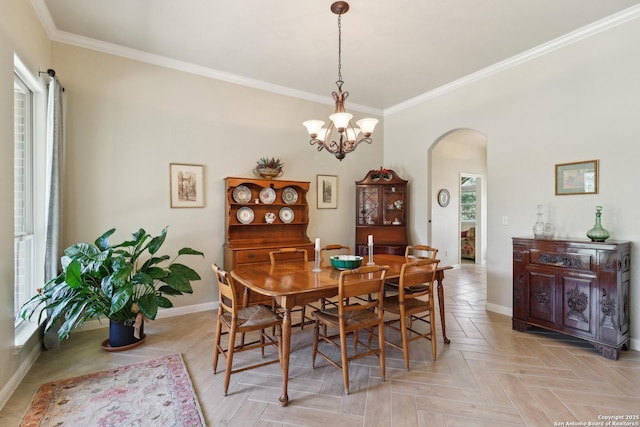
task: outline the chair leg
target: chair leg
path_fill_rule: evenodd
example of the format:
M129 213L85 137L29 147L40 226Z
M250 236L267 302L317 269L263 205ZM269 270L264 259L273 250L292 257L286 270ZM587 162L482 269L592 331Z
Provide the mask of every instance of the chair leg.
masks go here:
M265 346L265 334L264 329L263 329L259 331L259 338L261 350L261 355L264 359L265 354L265 350L264 352Z
M320 323L318 319L316 319L313 336L312 358L312 368L315 368L315 362L318 349L319 337L319 329ZM326 334L326 325L324 326L325 330L325 336Z
M437 353L436 327L435 326L435 314L433 309L434 307L433 300L431 300L430 317L431 342L432 348L432 355L434 363L436 361Z
M306 317L306 306L302 306L301 311L301 330L303 330L305 325Z
M385 379L386 360L385 351L384 327L384 326L382 319L378 327L379 355L379 359L381 374L381 378L384 383Z
M225 375L224 391L225 397L227 394L231 376L233 357L235 346L235 341L237 324L237 320L233 319L231 324L231 328L229 332L229 338L227 354L227 359Z
M340 328L341 356L343 377L344 388L347 395L349 394L349 381L348 366L347 343L346 334L342 325Z
M222 331L222 323L220 319L217 319L216 334L214 342L213 368L213 373L216 374L217 370L218 358L220 350L220 346Z
M407 316L402 313L400 318L401 326L400 325L401 332L403 352L405 364L406 369L409 370L409 350L408 343L407 320Z

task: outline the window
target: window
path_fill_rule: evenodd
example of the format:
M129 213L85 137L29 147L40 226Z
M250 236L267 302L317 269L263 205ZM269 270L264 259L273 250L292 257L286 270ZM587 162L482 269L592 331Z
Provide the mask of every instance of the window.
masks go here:
M44 240L44 221L45 151L44 147L45 103L44 88L41 82L33 76L18 58L14 56L14 223L14 319L16 330L16 346L20 346L37 326L34 322L25 322L18 316L21 306L34 295L43 284Z
M471 177L463 177L461 185L461 203L460 207L461 211L460 216L461 221L465 221L472 222L476 220L476 211L477 207L476 198L476 179Z
M22 304L28 300L33 294L31 283L33 283L34 234L33 219L33 183L32 176L33 164L32 127L33 105L33 93L19 76L15 74L14 85L14 263L15 290L14 311L16 315L16 325L20 321L17 315Z

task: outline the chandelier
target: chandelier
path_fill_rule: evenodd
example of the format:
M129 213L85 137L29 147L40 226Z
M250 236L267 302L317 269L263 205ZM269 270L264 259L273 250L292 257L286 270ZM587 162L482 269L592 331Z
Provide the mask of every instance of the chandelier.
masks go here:
M356 127L351 125L352 114L345 112L344 102L350 93L342 91L341 58L341 16L349 10L349 3L342 1L336 1L331 6L331 11L338 16L338 79L336 83L338 90L331 93L335 102L335 113L329 116L330 122L328 127L323 127L325 122L321 120L308 120L303 123L311 137L310 145L318 144L317 151L325 149L331 153L338 159L342 161L348 153L353 152L362 141L372 144L371 136L378 120L374 118L365 118L356 122ZM358 139L361 132L363 137Z

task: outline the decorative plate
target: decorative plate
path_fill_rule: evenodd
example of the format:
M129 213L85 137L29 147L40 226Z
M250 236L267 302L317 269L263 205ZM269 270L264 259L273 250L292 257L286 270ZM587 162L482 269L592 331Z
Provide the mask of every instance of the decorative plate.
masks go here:
M248 224L254 221L254 213L252 209L248 207L243 207L238 210L237 214L237 218L240 223L244 224Z
M288 187L283 190L282 197L283 201L287 204L295 204L298 199L298 194L295 189L291 187Z
M261 202L266 204L270 204L274 202L276 198L276 193L274 189L270 188L264 188L259 192L259 197Z
M232 195L234 200L238 203L249 203L251 200L251 190L247 187L243 185L239 185L233 190L233 194Z
M442 207L446 207L449 203L450 199L450 195L447 189L441 189L438 193L438 197L437 195L439 205Z
M293 221L294 217L294 213L292 209L288 207L282 207L284 208L280 209L279 214L280 220L284 223L290 223Z

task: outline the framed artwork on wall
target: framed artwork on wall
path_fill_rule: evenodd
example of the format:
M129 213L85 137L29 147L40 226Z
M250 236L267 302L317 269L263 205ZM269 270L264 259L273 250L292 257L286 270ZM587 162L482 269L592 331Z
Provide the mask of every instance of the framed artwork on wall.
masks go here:
M559 164L555 164L555 195L561 195L590 194L598 194L598 160L585 161Z
M200 208L204 207L204 165L170 163L170 204L171 208Z
M338 187L337 176L333 175L317 175L317 209L337 209Z

